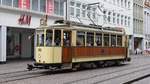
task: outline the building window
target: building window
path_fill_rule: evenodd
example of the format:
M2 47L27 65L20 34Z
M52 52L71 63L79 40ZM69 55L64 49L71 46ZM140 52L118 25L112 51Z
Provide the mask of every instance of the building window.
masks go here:
M125 5L125 9L127 6L127 0L125 0L125 4L124 2Z
M38 4L38 0L31 0L32 7L31 10L39 11L38 10L38 6L39 8Z
M127 16L125 16L125 23L124 23L126 27L127 25Z
M128 8L130 8L130 2L128 2Z
M128 26L130 26L130 17L128 17Z
M80 9L81 3L76 3L76 17L80 17Z
M70 15L73 16L74 16L74 8L75 2L70 2Z
M111 22L111 12L108 12L108 22Z
M121 15L121 25L123 25L123 17L125 16Z
M119 19L120 17L119 13L117 16L117 24L120 24L119 20L121 19Z
M13 0L13 7L18 7L18 0Z
M82 17L86 17L86 5L83 4L82 7Z
M87 16L90 17L91 17L91 7L89 5L87 8Z
M54 0L54 12L56 15L60 15L63 16L64 14L64 4L63 0Z
M95 19L96 17L96 8L93 8L92 13L92 18Z
M12 6L12 0L2 0L2 5L11 6Z
M46 0L40 0L40 12L46 12Z
M116 19L115 18L116 14L114 12L113 14L113 23L115 24L116 23Z
M121 7L123 7L123 0L121 0Z

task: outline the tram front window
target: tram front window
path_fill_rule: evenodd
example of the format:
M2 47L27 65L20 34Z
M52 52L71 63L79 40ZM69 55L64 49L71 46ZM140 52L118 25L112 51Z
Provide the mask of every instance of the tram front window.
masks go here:
M37 46L44 46L44 31L37 31Z

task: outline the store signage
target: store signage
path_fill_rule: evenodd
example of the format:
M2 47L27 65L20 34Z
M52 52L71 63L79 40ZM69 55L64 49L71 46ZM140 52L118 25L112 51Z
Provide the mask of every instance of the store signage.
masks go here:
M145 0L145 6L150 7L150 0Z
M53 0L47 0L47 4L46 11L48 14L49 15L53 14L54 9L54 5Z
M18 20L18 23L21 25L30 25L31 21L31 16L29 15L23 14L22 16L21 14Z
M30 9L30 0L20 0L18 1L19 3L18 4L19 8L26 9Z

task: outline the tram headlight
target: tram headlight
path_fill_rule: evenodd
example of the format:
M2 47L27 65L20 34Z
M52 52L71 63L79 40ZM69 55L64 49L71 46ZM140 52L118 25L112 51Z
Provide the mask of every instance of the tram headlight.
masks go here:
M41 56L42 55L38 54L38 57L41 58Z

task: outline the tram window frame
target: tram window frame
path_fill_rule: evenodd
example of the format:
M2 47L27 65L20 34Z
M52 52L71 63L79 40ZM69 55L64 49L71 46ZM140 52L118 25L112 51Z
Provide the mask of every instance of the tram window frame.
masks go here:
M38 30L36 31L37 33L37 38L36 36L37 40L37 45L38 47L43 46L44 46L44 38L45 34L44 36L44 30ZM41 36L42 36L42 37L41 38Z
M111 45L112 47L116 47L116 41L117 43L116 35L111 35Z
M76 44L76 46L85 46L85 32L81 31L77 31ZM79 40L78 41L78 39L79 39Z
M63 31L63 46L71 46L71 31ZM66 35L65 36L65 34L66 34Z
M102 46L102 34L100 33L96 33L95 36L96 34L95 38L95 42L97 46Z
M48 29L46 30L46 35L45 36L46 38L45 38L45 46L48 47L52 46L52 40L53 40L53 31L51 29ZM50 31L50 36L49 37L47 32ZM48 37L47 36L48 36Z
M110 43L109 36L110 38L109 34L104 34L103 38L104 40L104 47L109 47L109 41ZM105 44L106 43L108 44Z
M61 30L55 30L54 33L55 31L54 40L54 45L57 46L61 46ZM56 32L57 31L59 32Z
M117 47L122 47L122 36L121 35L117 35Z
M86 38L86 42L87 46L94 46L94 32L87 32Z

